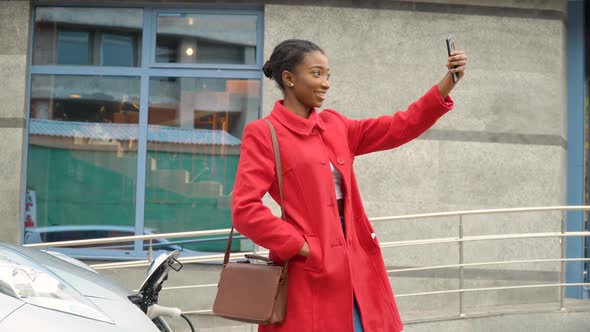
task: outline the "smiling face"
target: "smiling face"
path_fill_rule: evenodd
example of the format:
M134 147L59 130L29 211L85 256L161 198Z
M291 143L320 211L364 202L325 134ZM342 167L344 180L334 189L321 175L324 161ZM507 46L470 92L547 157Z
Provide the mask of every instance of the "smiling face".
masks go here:
M329 78L329 71L328 58L321 52L315 51L305 55L302 61L296 66L292 72L285 71L283 77L283 81L285 85L285 99L289 104L294 103L307 108L320 108L330 87Z

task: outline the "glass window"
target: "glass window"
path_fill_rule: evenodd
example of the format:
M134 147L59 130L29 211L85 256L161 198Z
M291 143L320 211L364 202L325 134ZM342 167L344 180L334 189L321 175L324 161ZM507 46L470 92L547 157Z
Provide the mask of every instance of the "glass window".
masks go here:
M135 65L133 60L138 58L136 41L133 35L127 34L102 33L101 49L102 53L102 65L109 66L128 66L130 67Z
M37 7L35 15L33 65L94 65L117 66L140 66L143 13L143 9L83 8Z
M257 28L257 15L192 14L168 13L159 13L157 19L156 58L156 62L161 63L226 64L238 64L251 65L256 64Z
M35 214L26 232L34 232L36 227L45 227L42 232L48 235L47 240L99 237L98 233L108 235L105 225L122 226L133 230L135 223L135 197L137 158L138 114L140 80L134 77L79 76L56 75L32 75L27 180L27 192L34 197Z
M150 80L147 157L146 164L145 227L150 227L155 233L224 228L231 226L230 197L237 168L242 131L246 123L258 117L260 80L162 77L155 77ZM196 250L214 250L223 251L225 244L223 240L185 244L185 248Z
M89 33L82 31L59 31L57 41L57 64L87 65L90 64L89 51Z
M260 69L253 66L260 46L258 12L218 11L176 13L160 8L126 8L54 7L39 5L34 8L32 60L29 69L30 93L28 154L23 223L25 243L71 240L133 235L143 222L144 234L227 228L231 223L231 193L238 161L242 131L247 123L258 118L260 106ZM80 247L63 248L64 252L80 257L141 257L151 241L128 241ZM224 252L226 236L160 239L152 240L153 250L183 250L183 255L209 251ZM235 78L217 77L220 69L235 69L235 65L251 65L234 72ZM252 250L251 241L235 241L235 249ZM142 54L150 54L152 60L141 63ZM140 125L140 114L146 114L147 124ZM140 84L142 76L149 78L149 84ZM139 95L149 98L142 106ZM193 64L217 64L213 68ZM152 66L154 62L174 65ZM145 165L145 174L136 174ZM155 42L142 44L142 38Z

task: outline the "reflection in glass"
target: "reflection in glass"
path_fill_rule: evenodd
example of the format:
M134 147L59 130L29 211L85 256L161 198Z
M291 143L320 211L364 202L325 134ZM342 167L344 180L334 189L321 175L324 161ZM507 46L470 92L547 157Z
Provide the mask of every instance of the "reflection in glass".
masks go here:
M212 79L165 77L155 77L150 80L146 177L145 225L159 233L225 228L231 226L231 195L238 163L242 132L245 124L258 118L260 81L240 79ZM224 251L225 239L210 241L201 239L181 239L185 249L206 251L210 250ZM240 247L240 241L236 241L236 248Z
M212 64L242 64L249 65L256 64L257 26L257 15L190 14L170 13L159 13L157 20L156 63L189 63Z
M113 66L139 66L141 55L141 43L143 19L143 9L111 8L85 8L37 7L35 13L35 24L33 58L33 65L90 65Z
M62 240L83 239L134 233L137 154L139 89L140 85L139 78L128 77L33 75L31 85L31 99L27 179L27 207L30 212L26 220L25 241L29 243Z
M89 40L89 33L82 31L60 31L57 35L57 43L58 47L57 58L57 63L60 64L83 65L89 65L89 54L88 50Z

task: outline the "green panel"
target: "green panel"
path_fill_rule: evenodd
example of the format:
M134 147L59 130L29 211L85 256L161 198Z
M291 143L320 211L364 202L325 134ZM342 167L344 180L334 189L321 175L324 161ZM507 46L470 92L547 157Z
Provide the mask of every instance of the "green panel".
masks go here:
M112 152L81 150L68 150L31 145L29 151L28 188L36 192L37 214L37 226L68 225L95 225L102 224L128 226L134 226L135 210L135 183L136 153L127 153L122 155ZM222 156L159 152L148 151L148 159L156 159L159 170L183 170L188 172L189 183L201 181L212 181L221 183L223 188L221 197L191 197L182 186L168 188L146 185L145 226L157 233L215 229L231 227L231 210L227 204L220 205L220 201L227 200L233 186L239 155ZM207 251L224 251L225 241L194 243L184 245L187 249ZM234 250L239 249L239 242L235 241ZM183 239L171 239L171 241L178 241ZM151 172L148 167L148 177Z
M28 176L28 188L36 192L37 208L37 226L70 225L91 225L104 224L133 226L135 215L135 178L136 154L128 154L118 157L116 153L110 152L56 149L31 145L29 151Z
M148 151L148 169L146 177L145 216L145 224L147 228L151 228L157 233L205 230L231 227L231 210L228 205L220 206L220 201L227 200L233 187L239 156L235 155L216 155L194 154L171 152L160 152ZM155 185L150 185L150 178L155 177L149 166L150 160L156 160L158 170L165 170L186 171L188 178L188 183L182 182L172 188L165 188ZM222 187L222 196L210 197L192 197L186 187L202 181L220 183ZM225 241L216 241L214 242L192 243L184 245L187 249L207 251L225 251ZM236 250L240 247L237 240L231 248ZM212 237L199 237L203 239Z

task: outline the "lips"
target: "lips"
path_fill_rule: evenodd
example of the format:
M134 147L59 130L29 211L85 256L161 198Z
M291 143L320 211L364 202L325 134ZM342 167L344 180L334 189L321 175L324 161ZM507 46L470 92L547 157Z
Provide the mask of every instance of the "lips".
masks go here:
M327 92L325 91L315 91L314 94L323 100L324 98L325 100L326 96Z

